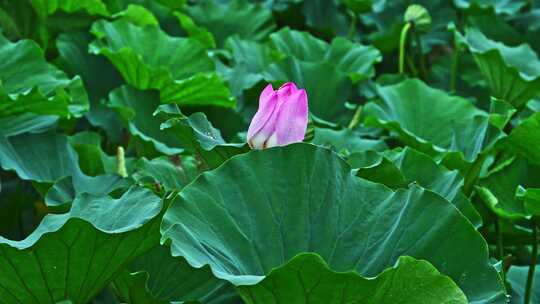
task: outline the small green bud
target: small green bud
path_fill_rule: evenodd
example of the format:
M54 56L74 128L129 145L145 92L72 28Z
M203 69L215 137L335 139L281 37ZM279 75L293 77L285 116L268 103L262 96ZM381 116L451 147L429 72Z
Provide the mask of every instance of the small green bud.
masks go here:
M407 9L404 16L404 21L408 23L412 23L415 29L420 32L428 32L430 29L432 20L430 15L426 8L420 5L416 4L411 4Z

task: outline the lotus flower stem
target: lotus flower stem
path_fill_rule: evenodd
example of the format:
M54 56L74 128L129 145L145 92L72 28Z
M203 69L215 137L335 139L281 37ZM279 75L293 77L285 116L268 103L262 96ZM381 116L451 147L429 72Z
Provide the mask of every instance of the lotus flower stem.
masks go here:
M531 295L534 278L538 252L538 246L539 240L537 223L533 220L533 225L532 229L533 235L532 249L532 253L527 279L524 300L524 304L529 304Z
M403 26L400 37L399 54L399 74L404 74L405 54L405 49L407 38L408 33L412 25L409 21Z

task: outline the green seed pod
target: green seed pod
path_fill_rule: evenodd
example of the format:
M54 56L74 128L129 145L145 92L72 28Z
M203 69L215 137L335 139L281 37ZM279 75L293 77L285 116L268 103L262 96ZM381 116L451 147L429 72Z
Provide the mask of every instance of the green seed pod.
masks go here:
M432 20L430 15L426 8L420 5L416 4L411 4L407 9L404 16L404 21L408 23L412 23L415 29L420 32L428 32L430 29Z

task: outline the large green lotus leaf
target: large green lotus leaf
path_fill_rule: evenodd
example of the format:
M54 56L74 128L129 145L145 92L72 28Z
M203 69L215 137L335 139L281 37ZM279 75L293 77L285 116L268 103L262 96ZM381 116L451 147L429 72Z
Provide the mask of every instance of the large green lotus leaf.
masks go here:
M182 257L172 257L169 248L165 246L158 246L147 253L135 259L128 268L131 273L130 277L140 276L141 272L146 274L145 283L143 289L153 298L162 301L197 301L208 304L228 304L239 303L238 295L232 286L226 281L215 278L208 266L201 268L193 268ZM123 277L114 281L115 287L124 282L129 276L124 275ZM126 295L134 289L130 288L121 293Z
M509 14L511 15L517 13L527 4L527 0L453 0L453 2L458 8L463 9L471 9L476 6L483 9L493 8L497 13L502 14Z
M377 182L383 183L390 187L397 185L392 188L405 188L412 183L416 183L426 189L435 192L456 206L471 222L476 227L480 226L482 222L480 216L472 204L461 191L464 181L457 170L450 170L435 162L432 158L427 155L407 147L400 151L388 151L374 155L372 151L357 152L350 155L347 160L351 167L355 168L359 168L357 175L364 178ZM371 159L373 161L365 161Z
M409 79L394 85L380 86L377 89L380 100L368 103L364 110L366 124L370 126L378 126L397 133L404 143L424 153L433 154L440 152L458 152L468 161L474 160L479 153L494 143L501 133L489 124L489 115L485 112L476 108L469 100L455 96L451 96L440 90L431 88L419 80Z
M505 166L498 167L486 177L480 180L478 184L479 188L479 193L484 200L495 213L501 216L509 218L522 218L530 215L524 207L524 201L515 195L518 187L531 188L540 187L540 167L530 164L525 159L517 158Z
M474 28L469 28L466 32L465 36L462 40L468 47L474 56L476 62L487 81L490 87L492 95L497 98L505 101L517 108L521 108L529 101L540 93L540 61L537 55L528 45L524 44L514 47L510 47L498 42L489 39L482 33Z
M524 299L526 282L528 274L529 267L525 266L517 266L512 265L506 275L507 281L511 284L510 303L513 304L520 304L524 303ZM540 268L537 264L535 273L533 277L533 286L532 286L530 302L528 303L540 303L540 285L537 283L540 282Z
M180 105L211 105L229 107L234 107L235 101L231 97L228 89L219 76L214 73L214 64L208 56L207 51L203 45L195 39L169 36L155 26L140 27L122 19L113 22L101 21L94 23L91 30L97 39L89 47L91 53L105 55L114 65L128 83L139 89L156 89L160 91L160 95L162 103L176 103ZM153 41L153 43L139 43L142 41Z
M107 174L93 177L85 175L81 170L78 163L78 156L69 143L66 136L51 131L38 134L27 133L6 138L0 136L0 167L5 170L14 170L20 179L50 184L58 182L59 184L52 188L52 192L47 194L46 202L51 205L58 205L70 202L78 195L84 193L90 193L96 195L107 195L110 191L127 186L126 181L117 175ZM62 194L57 192L62 188Z
M236 35L244 39L259 41L263 40L274 30L276 26L273 19L271 10L266 9L260 4L251 4L246 0L232 0L227 3L218 3L212 0L202 0L196 5L187 7L188 14L192 17L196 24L205 27L213 34L216 39L218 46L222 46L229 36Z
M148 190L133 187L118 199L102 196L82 195L75 200L69 213L54 215L47 215L33 233L21 241L12 241L0 237L0 268L2 272L0 279L0 295L4 303L55 303L62 300L70 300L74 303L87 303L112 280L115 274L134 258L154 246L158 241L157 226L158 220L151 221L161 210L161 199Z
M538 148L540 145L540 113L535 113L530 117L522 121L517 127L513 129L509 136L503 140L502 144L503 146L520 155L527 158L530 162L540 166L540 152Z
M42 18L55 13L59 11L63 11L67 13L73 13L79 11L84 11L91 15L100 15L105 16L109 15L106 5L100 0L32 0L30 1L36 12Z
M300 252L313 252L319 254L334 271L355 271L364 276L375 276L394 264L400 256L405 255L428 260L442 273L451 277L473 303L505 303L504 289L495 269L489 262L486 243L466 218L450 203L435 193L414 186L409 189L393 191L385 186L355 177L351 172L351 168L336 154L327 149L307 144L296 144L288 146L252 152L234 157L215 170L204 173L181 191L179 201L172 203L164 216L161 228L162 242L171 242L171 251L174 256L183 256L194 268L209 264L216 276L240 286L258 284L274 268L282 265Z
M332 271L321 257L315 254L305 253L295 257L284 265L271 271L269 275L261 282L252 286L239 286L238 290L247 304L272 303L366 303L418 303L449 304L468 303L467 298L459 288L449 277L442 275L427 261L420 261L410 257L400 257L394 267L385 270L375 278L364 278L353 272L338 272Z
M80 77L70 79L60 70L46 62L43 52L37 44L30 40L23 40L13 43L8 40L0 32L0 117L15 115L25 113L45 114L63 116L71 116L80 117L88 108L88 99Z
M347 129L336 130L325 128L315 128L315 134L312 142L315 144L334 147L338 151L346 151L350 153L369 150L370 151L382 151L388 148L383 140L377 139L362 138L360 133Z

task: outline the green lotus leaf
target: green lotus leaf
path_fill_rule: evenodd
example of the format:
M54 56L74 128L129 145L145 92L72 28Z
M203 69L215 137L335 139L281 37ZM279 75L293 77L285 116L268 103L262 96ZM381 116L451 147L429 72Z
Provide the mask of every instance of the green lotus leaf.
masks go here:
M187 15L177 12L173 13L178 19L183 29L187 32L189 36L195 39L207 48L216 48L216 43L213 34L205 28L197 26L192 19Z
M10 116L27 113L68 117L74 116L79 118L88 108L88 99L81 80L78 76L70 79L60 70L45 61L43 52L37 44L30 40L23 40L13 43L8 40L0 32L0 118Z
M502 146L526 158L532 163L540 166L540 151L537 149L540 144L540 113L536 113L521 122L517 127L513 129L509 136L501 143Z
M455 96L451 96L443 91L431 88L419 80L409 79L394 85L380 86L377 89L380 100L368 103L364 108L364 112L366 125L381 127L397 133L402 142L422 152L432 155L443 153L457 152L468 162L473 161L480 152L493 145L500 136L501 132L490 124L488 113L476 108L469 100Z
M263 44L248 40L243 40L236 36L232 36L225 42L225 48L231 52L232 60L234 64L230 67L218 61L217 68L219 72L228 80L231 90L236 96L241 94L243 90L251 88L263 79L262 72L273 63L282 59L284 55L270 47L268 44Z
M382 59L380 53L373 47L351 42L343 38L336 38L329 44L312 36L306 32L300 32L286 28L270 35L271 44L275 49L284 54L287 58L271 65L263 72L264 79L273 82L293 81L308 92L310 111L319 118L332 121L345 112L344 104L352 94L352 84L368 79L374 75L374 65ZM323 86L326 90L319 90Z
M436 162L429 156L408 147L400 151L388 150L378 154L371 151L357 152L350 155L347 160L350 165L354 168L359 168L357 175L363 178L384 184L395 189L400 188L407 188L410 184L415 183L428 190L435 192L456 206L470 221L474 226L479 227L482 222L481 217L469 200L461 191L464 181L458 171L454 170L449 170Z
M185 149L193 153L197 153L209 167L215 167L231 156L245 151L245 144L229 144L224 141L219 131L212 126L203 113L195 113L188 117L184 115L173 105L160 105L157 92L136 90L128 86L123 86L110 93L110 105L119 112L126 122L131 133L145 141L152 143L157 150L168 155L178 154Z
M115 174L108 174L96 176L86 176L79 167L78 156L69 143L67 137L58 133L50 132L38 134L27 133L6 138L0 136L0 167L5 170L13 170L21 179L50 184L57 183L47 195L46 202L50 205L59 205L70 202L78 195L85 193L90 193L96 195L105 195L113 190L127 186L127 182Z
M40 115L29 113L26 113L18 115L0 118L0 137L6 137L13 136L29 132L36 133L40 133L48 130L55 127L58 121L59 117L52 115Z
M388 148L383 140L370 139L366 138L362 138L361 133L346 129L336 130L325 128L315 128L315 135L312 141L315 144L334 147L338 151L346 151L350 153L369 150L370 151L382 151Z
M260 4L252 4L245 0L232 0L227 3L219 3L209 0L202 0L197 5L188 7L187 12L196 24L208 29L214 36L218 46L222 46L228 37L237 34L240 38L258 41L262 41L276 28L271 11L265 8Z
M382 60L380 52L372 46L367 46L357 43L352 42L346 39L338 37L332 40L331 44L310 35L309 33L296 31L286 28L270 35L272 45L279 51L297 60L304 62L325 62L335 66L337 70L349 76L353 83L372 77L375 74L374 65Z
M474 28L468 28L463 41L472 53L478 66L488 83L492 94L496 98L501 99L511 104L517 108L522 108L529 101L540 93L540 61L537 55L528 45L524 44L514 47L510 47L498 42L489 39L482 33Z
M137 256L154 246L157 241L157 221L152 219L157 216L161 208L161 199L147 190L133 187L118 199L102 196L82 195L73 202L71 210L65 214L47 215L33 233L21 241L12 241L0 237L0 266L2 273L0 280L0 297L7 303L54 303L64 300L70 300L74 303L88 303L100 290L104 288L123 267Z
M209 267L197 268L191 267L182 257L171 257L169 248L165 246L158 246L135 259L128 268L129 270L127 275L125 274L114 281L115 286L121 285L125 287L126 283L140 281L144 280L144 284L138 284L151 298L168 303L172 301L176 302L195 301L207 304L228 304L239 303L239 297L233 287L227 282L214 277ZM134 286L130 288L124 288L121 293L125 299L129 294L139 292Z
M270 65L263 75L266 81L277 82L293 81L300 87L306 89L308 96L310 112L322 119L332 121L347 112L344 105L352 94L352 84L349 78L346 74L340 72L334 65L323 62L304 62L291 57L284 60ZM324 86L325 90L317 89Z
M342 36L346 35L349 28L349 22L345 14L344 10L341 9L339 1L311 0L311 1L302 1L301 13L305 20L305 24L310 27L316 29L316 31L328 36L333 36L335 35Z
M507 274L507 279L511 286L511 293L510 304L520 304L524 302L525 288L528 274L529 266L521 266L513 265L509 270ZM533 285L531 293L530 303L540 302L540 288L537 282L540 282L540 270L537 264L536 270L534 274Z
M208 120L205 114L200 112L192 114L188 117L182 114L176 109L166 106L160 106L155 113L167 119L161 125L161 129L173 133L178 140L183 143L184 147L201 158L205 165L210 169L215 168L231 157L235 155L247 152L249 149L246 143L228 143L223 139L220 131L214 127Z
M208 264L216 277L227 280L238 286L253 285L263 281L274 268L281 266L299 253L310 252L319 254L333 271L356 271L363 276L375 276L394 264L399 256L406 255L429 261L442 273L451 277L472 303L505 303L504 288L494 267L489 263L486 243L466 218L451 203L434 193L413 185L410 189L393 191L386 187L353 176L350 168L339 156L327 149L307 144L295 144L290 146L252 152L234 157L215 170L204 173L180 192L180 200L172 203L164 216L161 228L162 242L171 242L172 256L182 256L194 267L198 268Z
M81 169L86 175L95 176L107 173L116 173L118 170L118 163L116 155L110 157L101 147L102 141L102 137L97 133L89 131L85 131L76 134L70 137L69 141L71 145L75 150L78 156L78 162Z
M79 11L84 11L91 15L95 15L108 16L109 13L105 4L100 0L31 0L30 2L34 8L37 14L42 18L55 13L59 11L63 11L67 13L73 13Z
M516 196L516 191L518 187L531 188L540 187L540 167L531 164L522 158L515 158L509 163L503 166L499 166L488 175L480 180L478 184L481 197L493 211L501 217L513 219L518 218L525 218L531 215L529 211L525 208L523 199Z
M521 8L527 5L527 1L523 0L453 0L453 2L458 8L463 9L471 9L475 7L475 6L484 9L493 8L498 14L509 14L511 15L519 12Z
M144 91L125 85L114 90L110 93L108 105L117 112L121 116L124 123L131 134L140 138L144 141L152 143L156 150L167 155L172 155L180 153L184 150L182 143L177 141L173 133L161 130L160 125L163 120L153 114L160 105L160 99L157 91Z
M123 83L122 78L111 63L104 57L91 54L88 51L88 47L93 39L91 34L84 32L70 32L61 34L57 37L56 44L59 54L58 64L70 75L79 75L82 79L90 101L90 111L84 115L93 126L102 127L107 133L109 140L116 142L120 142L121 135L122 131L121 124L117 116L113 111L109 111L100 100L106 98L110 91Z
M524 189L523 187L519 186L516 192L516 197L523 199L524 208L526 212L534 216L540 216L540 188L532 188Z
M354 272L333 272L321 257L315 254L305 253L295 257L284 265L271 271L269 275L261 282L252 286L239 286L238 290L248 304L285 302L292 303L423 303L439 304L444 303L468 303L467 298L451 279L441 274L427 261L420 261L410 257L400 257L394 267L385 270L375 278L364 278Z
M148 26L154 26L159 27L159 22L152 12L143 6L135 4L129 4L126 9L115 14L113 17L117 18L121 18L126 20L136 25L141 27Z
M132 176L134 179L141 183L146 183L154 185L158 184L163 187L166 191L180 190L197 176L199 172L197 162L194 157L188 156L180 156L176 157L160 157L150 160L142 157L134 166L134 172Z
M125 271L117 277L114 282L114 286L117 294L119 298L123 303L140 304L166 304L171 302L161 301L155 298L150 294L146 288L146 282L148 278L148 273L143 272L130 273Z
M195 39L189 38L171 37L155 26L139 27L125 20L121 19L113 22L98 21L92 25L92 33L98 38L90 46L90 53L104 55L112 62L129 85L142 90L151 89L159 90L161 102L166 103L176 103L183 106L210 105L228 107L235 107L235 101L230 96L229 90L218 75L214 73L214 64L208 56L207 49ZM141 44L140 41L155 41L151 44Z

